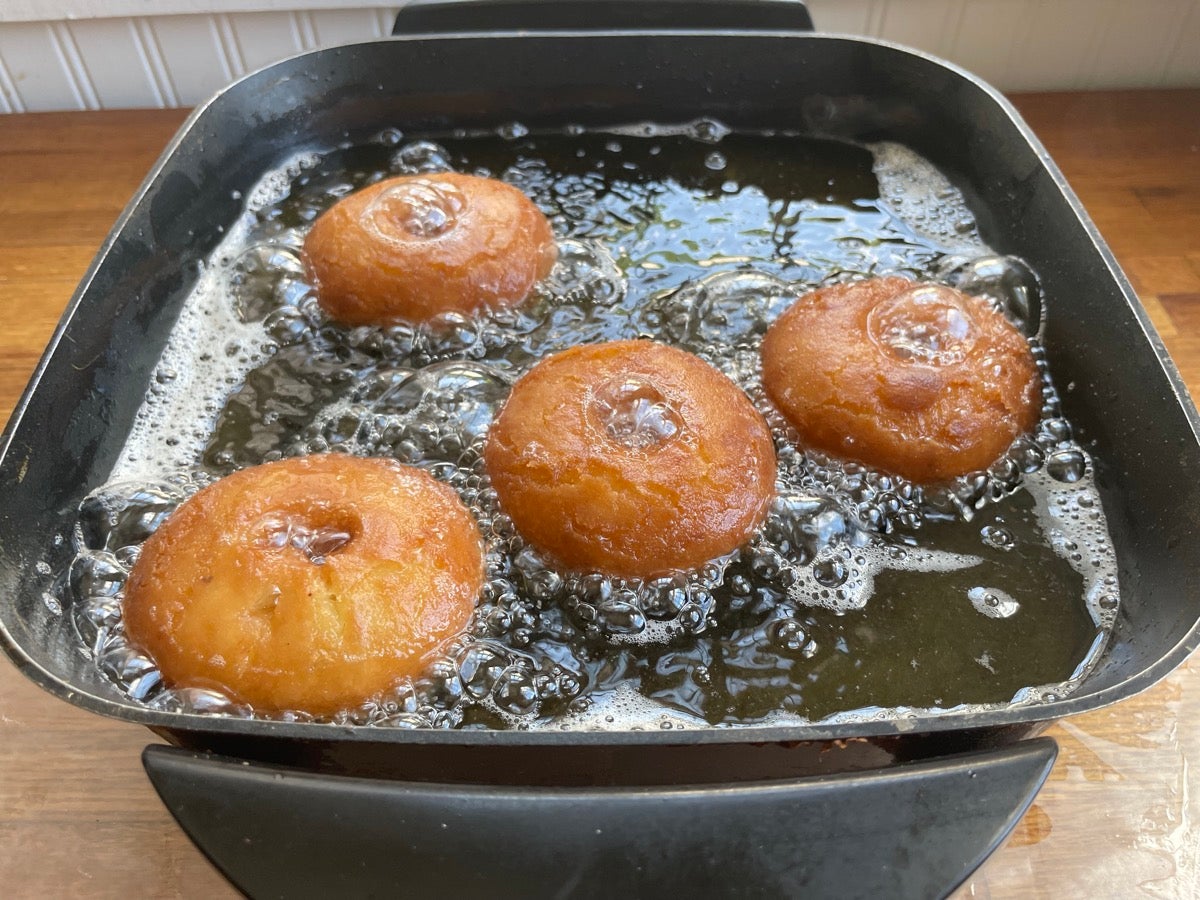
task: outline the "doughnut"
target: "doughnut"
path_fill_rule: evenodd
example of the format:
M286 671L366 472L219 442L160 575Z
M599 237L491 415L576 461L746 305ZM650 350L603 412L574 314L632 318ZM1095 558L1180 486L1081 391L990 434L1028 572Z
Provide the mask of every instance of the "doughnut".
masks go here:
M921 483L939 482L990 466L1018 436L1034 427L1040 411L1040 378L1028 341L1012 323L986 301L944 286L892 276L821 288L802 297L770 327L761 345L764 391L798 433L804 445Z
M296 710L324 716L355 706L394 685L401 677L419 675L439 646L466 628L484 580L483 548L474 520L453 491L421 471L389 460L327 454L273 462L241 470L209 485L181 504L159 529L147 539L127 581L123 618L128 639L152 656L168 686L214 687L257 710Z
M542 360L517 382L488 434L484 462L501 507L524 538L566 569L640 578L693 569L742 545L762 522L774 493L776 461L771 435L762 417L734 383L702 360L678 349L642 339L575 347Z
M467 314L514 305L526 297L534 283L548 274L558 254L551 227L537 207L520 190L497 180L455 173L400 176L373 184L340 200L318 218L305 239L303 255L309 276L315 282L319 304L332 319L347 325L421 324L448 312Z

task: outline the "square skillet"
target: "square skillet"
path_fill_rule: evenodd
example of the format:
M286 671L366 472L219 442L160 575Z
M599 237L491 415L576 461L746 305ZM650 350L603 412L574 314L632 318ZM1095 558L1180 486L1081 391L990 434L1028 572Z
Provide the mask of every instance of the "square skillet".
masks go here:
M1180 662L1199 642L1200 554L1189 553L1200 530L1200 460L1196 411L1135 295L1057 168L1004 97L963 71L911 50L858 38L785 32L628 31L441 35L380 41L318 51L284 61L244 78L195 111L144 182L85 276L4 435L0 463L0 644L32 680L80 707L147 726L181 745L332 770L481 781L592 783L599 777L657 783L758 777L864 766L1011 741L1038 732L1055 718L1112 703L1147 687ZM366 139L387 123L409 134L521 122L533 128L690 120L704 116L738 129L774 128L859 141L897 140L931 160L966 193L989 245L1027 260L1043 279L1048 311L1045 341L1067 414L1095 450L1098 481L1119 558L1122 605L1109 649L1076 693L1054 703L884 721L663 732L564 733L412 731L218 718L153 711L124 698L80 651L66 615L52 615L41 598L51 579L34 568L40 560L61 572L70 556L70 536L79 499L107 480L172 325L203 261L239 212L240 200L263 171L301 150ZM856 738L857 760L831 754L829 740Z
M894 140L919 151L964 190L991 247L1026 259L1042 278L1046 297L1045 345L1069 416L1095 451L1098 482L1120 561L1122 605L1109 648L1080 689L1062 701L976 713L922 715L916 721L692 731L685 743L735 744L985 730L1030 733L1050 720L1120 700L1162 678L1200 642L1200 554L1183 552L1200 536L1200 449L1195 408L1135 295L1057 168L1007 100L965 72L913 51L857 38L764 31L722 35L678 32L398 38L303 54L246 77L194 112L145 180L84 277L5 433L0 464L0 636L9 655L36 683L84 708L166 731L181 742L226 747L232 738L302 738L309 742L456 745L678 744L681 737L643 732L594 734L417 732L239 720L154 712L124 698L80 652L66 616L54 617L40 598L49 581L34 568L41 559L60 572L70 556L70 536L79 500L108 477L167 337L203 261L239 212L241 196L265 170L304 149L369 138L384 123L411 133L492 127L515 120L534 128L716 118L735 128L778 128L853 140Z

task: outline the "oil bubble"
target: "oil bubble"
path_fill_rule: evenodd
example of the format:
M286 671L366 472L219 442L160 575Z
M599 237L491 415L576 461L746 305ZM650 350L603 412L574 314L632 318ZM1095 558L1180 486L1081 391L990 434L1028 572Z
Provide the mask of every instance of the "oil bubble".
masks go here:
M300 551L313 565L324 565L328 557L347 546L352 541L352 534L344 528L315 526L303 518L295 516L284 517L271 515L258 522L259 541L263 546L273 549L291 548Z
M1046 436L1048 440L1058 443L1070 441L1072 437L1072 429L1070 424L1067 420L1057 417L1052 417L1041 421L1039 428L1040 432Z
M539 287L540 292L558 303L587 303L601 305L609 305L620 302L625 296L626 278L614 259L610 250L599 242L573 239L565 239L558 242L558 257L550 273Z
M783 310L796 301L798 295L795 287L772 275L751 271L731 271L714 273L653 297L645 305L641 315L647 329L660 328L676 343L703 356L710 355L713 345L727 345L735 349L753 347Z
M994 588L981 587L977 586L968 589L968 598L977 611L990 618L1009 618L1019 610L1020 604L1012 596L1001 590Z
M45 590L41 595L41 599L45 607L50 614L56 617L62 616L63 611L62 602L56 594Z
M501 137L507 140L516 140L528 136L529 132L528 127L518 122L511 122L500 126L496 129L496 133Z
M1007 551L1015 548L1015 538L1010 530L998 525L986 525L981 530L981 537L986 545L993 548Z
M1045 463L1047 473L1057 481L1068 483L1076 483L1086 475L1087 469L1086 457L1076 448L1066 448L1057 450L1048 456Z
M770 630L771 639L774 644L786 652L792 653L802 651L808 641L808 637L802 624L794 618L784 618L773 623Z
M71 590L75 597L81 599L114 596L122 590L127 572L113 554L101 551L78 555L69 569L68 579Z
M399 417L407 425L410 416L425 412L427 429L411 428L409 434L428 438L438 432L432 424L449 425L459 431L469 442L482 436L496 416L510 389L510 377L485 364L470 362L449 361L432 364L413 373L385 391L371 403L371 411Z
M812 559L820 550L853 537L854 527L848 514L829 496L783 492L774 499L764 531L777 549L791 561L802 564Z
M1027 335L1036 335L1041 326L1043 305L1041 288L1035 273L1022 259L1010 256L987 255L970 259L952 266L942 273L946 282L966 293L986 297L997 302L1008 317L1018 324Z
M182 492L174 485L160 483L118 483L107 485L91 493L81 502L75 534L77 547L83 548L114 551L122 547L139 543L152 534L183 498Z
M668 621L675 620L688 601L688 596L685 588L676 584L668 584L649 591L646 595L641 598L641 605L643 613L651 619Z
M128 645L123 641L114 641L97 657L98 666L116 681L129 683L145 679L146 674L157 670L153 660L136 648ZM150 685L143 683L141 688L145 690Z
M626 376L604 384L596 388L588 406L589 417L598 431L614 442L626 448L647 451L660 449L679 436L685 424L679 412L653 384L640 377Z
M867 330L872 341L885 352L901 362L912 362L932 366L949 366L961 362L974 344L979 329L969 314L944 286L932 284L922 284L887 299L873 308L868 315Z
M93 654L99 654L121 621L122 615L122 608L119 596L90 596L71 605L72 621L76 632L83 644L90 649Z
M453 171L450 154L440 145L432 141L420 140L405 145L393 155L391 163L392 170L401 174L420 174Z
M242 322L262 321L272 311L282 305L294 306L313 290L305 279L304 266L296 249L278 244L265 244L250 248L237 258L232 279L234 309Z
M816 560L812 565L813 575L818 584L830 588L837 588L845 584L849 575L847 568L841 560L833 556L825 556Z
M511 714L521 716L530 714L536 709L538 702L538 694L532 674L524 669L513 666L505 670L497 681L493 691L493 700L500 709Z
M379 193L362 212L362 221L365 227L385 241L438 238L453 230L467 206L467 198L457 187L443 180L421 178L396 184Z
M507 668L506 655L497 649L479 644L474 644L466 649L459 657L457 661L458 672L467 693L478 699L488 696L501 675Z
M597 607L598 621L609 634L628 635L639 634L645 630L647 622L644 614L635 603L621 599L614 599L602 603Z
M692 123L689 130L690 136L699 141L706 143L717 143L730 133L730 129L719 121L711 119L699 119Z
M200 715L248 716L251 711L247 705L237 703L218 691L201 688L177 688L161 692L147 705L154 710Z

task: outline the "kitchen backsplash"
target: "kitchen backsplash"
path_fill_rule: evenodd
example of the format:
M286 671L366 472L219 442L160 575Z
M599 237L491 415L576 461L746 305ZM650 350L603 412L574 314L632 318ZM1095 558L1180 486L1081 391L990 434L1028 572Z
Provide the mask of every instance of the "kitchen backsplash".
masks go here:
M312 9L313 0L286 3L281 0L158 0L0 0L0 112L194 105L244 73L300 51L385 36L401 3L385 7L341 4L337 9ZM819 30L873 36L912 46L959 64L1005 90L1200 86L1200 0L905 0L810 0L809 6Z

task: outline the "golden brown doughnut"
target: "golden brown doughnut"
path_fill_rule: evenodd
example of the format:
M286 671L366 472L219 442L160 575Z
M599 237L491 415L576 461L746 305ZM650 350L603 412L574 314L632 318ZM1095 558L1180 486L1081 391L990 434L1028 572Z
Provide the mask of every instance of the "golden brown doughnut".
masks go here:
M921 482L934 482L988 467L1021 434L1034 427L1040 410L1040 378L1027 340L1008 320L985 301L944 286L893 276L821 288L802 297L769 328L762 345L763 387L808 446Z
M349 325L370 324L421 323L447 312L470 313L516 304L525 298L536 281L548 274L558 254L549 222L533 203L515 187L493 179L454 173L403 176L384 180L343 198L318 218L304 241L304 261L317 290L320 305L333 319Z
M762 521L774 492L776 461L771 434L762 418L738 386L708 364L682 350L647 341L621 341L571 348L543 360L519 380L488 435L484 460L501 505L523 537L569 569L643 578L692 568L741 546Z
M392 461L328 454L273 462L239 471L206 487L182 504L146 542L127 582L123 616L128 638L153 656L167 685L216 687L259 710L301 710L322 716L359 704L407 676L419 674L437 648L466 627L484 580L483 550L475 522L454 491L422 472Z

